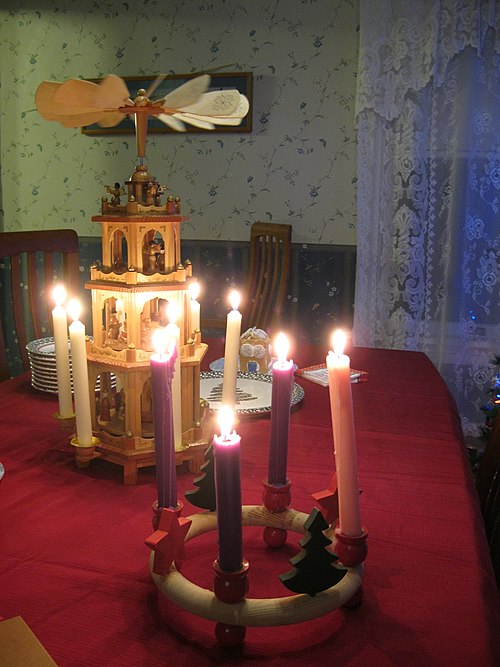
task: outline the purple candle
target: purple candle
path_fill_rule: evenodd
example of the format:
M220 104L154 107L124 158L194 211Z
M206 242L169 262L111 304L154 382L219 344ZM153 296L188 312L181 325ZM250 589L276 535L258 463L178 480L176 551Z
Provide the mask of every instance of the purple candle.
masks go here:
M268 484L283 485L287 483L287 465L288 443L291 403L294 370L292 361L286 359L288 348L288 340L284 334L280 333L277 337L275 345L278 361L274 362L272 368L272 392L271 415L270 444L268 472Z
M178 503L177 496L177 488L174 435L172 389L172 381L174 374L177 352L174 339L167 341L164 329L158 329L154 337L154 342L156 353L150 356L152 401L156 464L156 475L158 495L158 507L175 509Z
M218 539L218 564L221 569L228 572L240 570L243 562L242 547L242 520L241 497L240 468L240 438L235 431L231 431L233 420L233 414L230 408L223 406L219 411L219 424L221 432L220 436L214 436L215 479Z

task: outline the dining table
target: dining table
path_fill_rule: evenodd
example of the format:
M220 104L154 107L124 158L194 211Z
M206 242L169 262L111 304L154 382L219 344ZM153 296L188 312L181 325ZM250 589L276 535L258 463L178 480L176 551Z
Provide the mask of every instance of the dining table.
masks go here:
M20 615L59 667L111 667L235 665L297 666L301 665L463 667L492 667L500 665L500 605L479 505L456 406L440 374L424 352L347 347L352 368L363 372L363 381L351 384L360 493L359 503L367 550L359 599L310 620L267 627L247 627L244 643L235 647L221 646L214 635L214 622L182 608L157 589L150 572L150 550L144 541L153 534L153 504L157 498L155 467L140 469L136 485L124 484L122 468L98 458L83 468L76 466L71 434L57 422L57 396L33 388L28 372L0 384L0 461L5 472L0 482L0 618L9 620ZM294 379L299 397L291 409L288 443L287 475L290 482L290 507L308 516L318 506L317 495L329 487L335 470L329 390L297 373ZM293 569L291 561L301 550L302 535L289 531L284 545L273 549L265 543L261 526L243 527L243 554L248 563L249 598L290 596L279 576ZM236 429L241 438L241 492L243 505L261 505L268 468L271 417L268 409L237 412ZM182 576L211 591L217 548L217 532L209 531L185 544L182 559ZM186 518L203 511L189 501L199 475L185 463L177 467L177 492ZM329 346L302 342L289 351L297 369L324 363ZM223 358L224 339L210 338L202 369L205 375Z

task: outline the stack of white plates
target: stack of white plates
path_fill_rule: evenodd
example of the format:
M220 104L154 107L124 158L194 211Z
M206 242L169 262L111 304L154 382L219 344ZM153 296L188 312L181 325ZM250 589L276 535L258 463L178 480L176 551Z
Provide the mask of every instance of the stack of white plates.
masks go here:
M53 336L35 340L28 343L26 347L28 354L31 372L31 383L34 388L41 391L58 394L57 373L55 355L55 346ZM112 373L111 378L112 387L116 386L116 377ZM96 392L99 388L100 380L98 376L96 386ZM70 372L71 370L71 351L69 348L69 352ZM71 386L73 383L71 373Z

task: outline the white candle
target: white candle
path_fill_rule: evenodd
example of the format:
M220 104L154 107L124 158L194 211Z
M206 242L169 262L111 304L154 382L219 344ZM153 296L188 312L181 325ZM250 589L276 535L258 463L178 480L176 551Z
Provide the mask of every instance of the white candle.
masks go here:
M172 381L172 403L174 431L174 443L175 449L179 450L182 445L182 405L181 392L180 341L180 329L177 324L178 314L179 314L178 305L172 301L167 305L167 316L169 323L166 328L166 335L168 339L174 340L177 352L174 367L174 373Z
M197 300L200 292L200 286L198 282L192 282L189 286L189 291L191 299L190 306L190 313L191 317L190 324L190 332L194 332L200 330L200 304Z
M240 298L240 294L236 291L232 291L229 298L232 309L227 316L225 348L222 399L222 404L234 410L236 399L236 386L240 345L241 325L242 316L238 309Z
M71 390L71 382L68 343L68 337L67 314L63 304L66 298L66 291L63 285L57 285L54 289L52 294L56 305L52 311L52 316L55 348L56 366L58 392L59 412L59 418L64 419L73 417L73 410Z
M75 405L76 431L79 446L92 446L92 427L88 373L85 338L85 327L83 323L78 320L81 308L78 301L72 300L68 305L68 312L73 321L69 328L73 376L73 385Z
M338 492L339 512L339 526L342 533L349 536L359 536L362 532L359 503L359 491L356 448L350 377L350 358L343 353L345 342L345 334L341 331L335 331L333 338L334 351L329 352L326 359L329 383L329 389Z

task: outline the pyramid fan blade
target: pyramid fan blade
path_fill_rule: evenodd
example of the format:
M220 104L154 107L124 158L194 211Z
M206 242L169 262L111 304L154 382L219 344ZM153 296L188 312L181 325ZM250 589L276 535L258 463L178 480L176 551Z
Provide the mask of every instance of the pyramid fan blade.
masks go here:
M236 126L240 125L243 119L239 117L227 116L229 117L219 116L204 116L196 114L197 115L183 112L181 117L185 118L187 117L192 118L212 124L224 126Z
M72 108L85 108L97 110L100 106L96 101L99 97L99 86L93 82L77 79L69 79L62 84L55 93L54 100L64 111L64 115L68 115L68 110Z
M240 102L234 114L231 115L238 117L243 118L248 114L250 107L249 102L246 96L240 93Z
M179 106L180 111L206 116L210 115L229 116L237 109L240 102L240 93L236 90L223 90L219 91L211 91L202 95L202 97L194 104Z
M198 100L201 95L205 93L209 86L210 82L210 76L205 74L189 80L163 98L161 106L164 108L174 109L193 104Z
M111 112L113 111L107 112L105 111L101 113L101 117L99 121L97 121L100 126L105 128L109 127L113 127L117 125L124 120L126 116L122 113L118 112Z
M45 120L56 120L55 115L57 115L58 105L55 103L54 98L57 91L62 84L57 82L43 81L38 87L35 94L35 103L39 112Z
M183 121L184 122L196 127L207 130L211 130L215 129L215 125L213 123L205 121L193 116L189 116L186 114L179 113L174 115L174 117Z
M153 94L154 92L166 77L166 75L164 74L159 74L154 80L146 91L145 97L150 98Z
M100 108L113 109L124 106L131 103L128 89L123 79L115 75L109 75L98 84L98 92L96 98L96 102Z
M58 103L56 97L63 85L62 83L44 81L38 87L35 96L35 103L40 113L44 119L58 122L67 127L77 127L94 123L100 121L103 116L103 111L99 109L83 107L67 107Z
M93 111L95 112L88 113L65 115L55 115L50 119L61 123L64 127L75 128L90 125L94 123L100 123L104 116L105 112L101 111Z
M170 115L166 114L161 114L156 117L171 129L178 132L185 132L186 129L183 123L178 119Z

